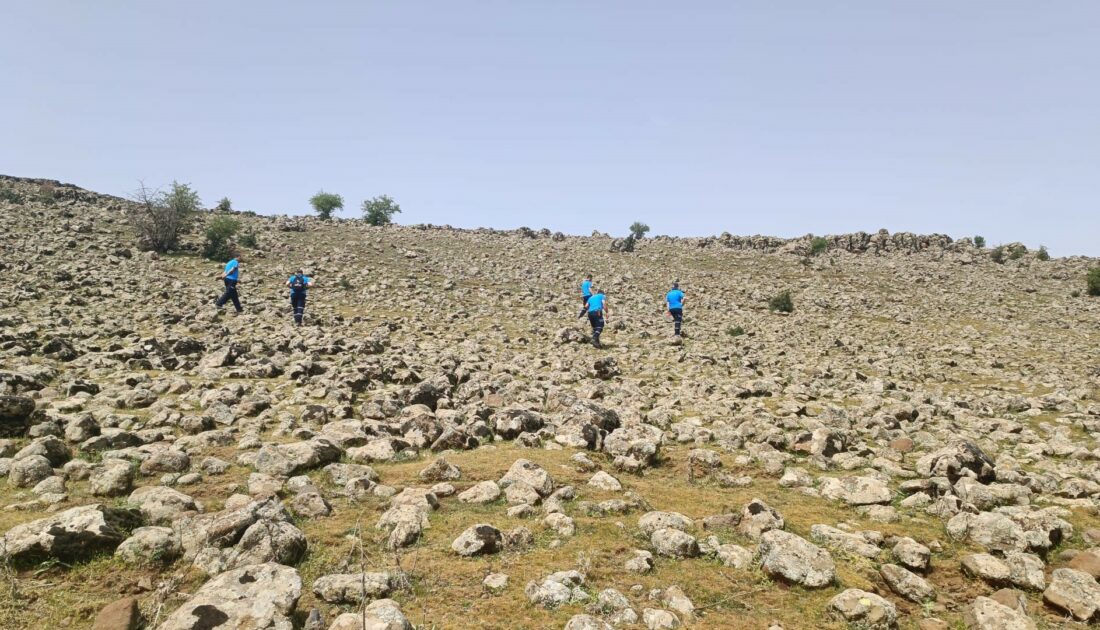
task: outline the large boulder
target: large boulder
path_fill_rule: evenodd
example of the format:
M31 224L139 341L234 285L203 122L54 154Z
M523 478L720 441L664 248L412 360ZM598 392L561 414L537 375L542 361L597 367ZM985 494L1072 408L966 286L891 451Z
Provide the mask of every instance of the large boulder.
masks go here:
M407 619L400 609L397 603L389 599L379 599L368 604L361 613L343 613L336 618L328 630L413 630L413 626Z
M331 574L316 579L313 584L312 590L318 597L327 602L335 604L358 604L364 601L374 600L387 596L394 588L394 576L387 572L366 572L351 574Z
M830 554L825 550L792 533L779 530L770 530L761 535L757 554L762 568L768 575L811 588L819 588L829 585L834 581L836 573L835 564Z
M1037 625L1022 612L988 597L978 596L967 610L964 617L967 628L974 630L1037 630Z
M500 486L506 488L514 483L521 482L526 484L535 490L542 498L550 495L554 487L554 481L546 470L537 464L527 459L519 459L514 462L507 472L499 481Z
M29 397L16 395L0 395L0 438L20 437L25 434L29 426L30 418L35 409L35 401Z
M1095 578L1085 572L1068 568L1059 568L1052 572L1050 584L1043 593L1043 597L1046 603L1071 615L1078 620L1087 622L1097 617L1100 612L1100 586Z
M93 504L70 509L55 515L13 527L0 540L0 557L6 556L15 559L31 559L37 556L45 556L62 559L82 557L96 551L112 551L127 537L129 532L141 524L141 515L137 510L114 508L98 504Z
M301 593L301 578L295 569L274 563L264 563L226 572L208 581L195 594L160 625L158 630L207 630L223 628L247 628L251 630L293 630L292 616Z
M967 476L972 477L983 483L989 483L995 480L995 463L981 448L971 442L965 441L959 441L951 446L940 449L919 459L916 464L917 473L926 478L933 477L946 477L953 485L960 477Z
M129 497L129 502L137 506L147 523L157 525L170 525L182 515L189 512L198 512L202 511L202 506L191 497L174 489L162 486L146 486L134 490Z
M468 528L453 542L452 549L457 555L468 557L478 555L484 555L496 553L501 549L502 543L501 531L489 524L481 523Z
M857 476L841 478L826 478L821 481L820 489L822 496L830 499L842 501L850 505L868 505L889 503L893 495L886 483L874 477L866 477Z

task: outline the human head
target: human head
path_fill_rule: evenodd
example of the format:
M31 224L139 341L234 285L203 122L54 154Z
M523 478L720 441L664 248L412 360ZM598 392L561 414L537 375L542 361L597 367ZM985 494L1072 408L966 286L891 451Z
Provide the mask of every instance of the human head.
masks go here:
M303 271L300 267L295 273L296 273L296 275L300 276L304 275Z
M679 289L679 283L678 281L674 281L672 284L672 288L675 289Z
M592 275L591 273L584 275L584 279L587 280L591 281L592 279Z

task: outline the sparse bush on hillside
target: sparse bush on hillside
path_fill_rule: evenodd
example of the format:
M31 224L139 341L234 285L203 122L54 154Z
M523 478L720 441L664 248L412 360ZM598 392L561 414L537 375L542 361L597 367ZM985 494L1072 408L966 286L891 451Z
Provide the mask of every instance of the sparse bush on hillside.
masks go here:
M388 225L392 223L392 219L393 215L401 212L400 206L391 198L386 195L382 195L362 202L361 208L366 222L371 225L376 226Z
M993 249L990 253L990 259L994 262L998 264L1003 264L1005 261L1005 250L1004 246L999 245Z
M215 208L216 212L232 212L232 204L231 200L227 197L223 197L217 204Z
M986 244L986 241L984 237L980 235L973 236L973 241L974 245L978 248L984 248Z
M338 285L341 289L346 290L350 290L354 287L346 276L341 276L338 281Z
M650 231L650 227L644 223L636 221L629 228L631 235L634 236L635 240L640 240Z
M1089 270L1087 276L1087 291L1089 296L1100 296L1100 267L1096 267Z
M828 241L823 237L813 237L810 246L810 253L815 256L825 252L828 247Z
M623 239L620 251L625 252L633 252L635 247L636 241L634 234L630 234L625 238Z
M322 190L310 198L309 202L320 219L325 220L330 220L335 211L344 207L344 201L341 195L331 193L327 193Z
M137 233L139 248L164 253L178 248L180 235L189 225L201 205L199 195L186 184L181 184L174 181L169 191L165 192L149 189L142 183L132 198L134 204L129 211L129 219Z
M234 257L234 250L232 240L233 236L239 231L240 225L239 221L229 216L215 216L209 223L205 230L205 240L203 254L206 258L216 260L228 260Z
M254 232L250 231L240 235L240 236L237 240L242 246L254 249L259 247L257 238Z
M1051 259L1049 252L1045 246L1041 245L1036 255L1036 258L1041 261L1047 261Z
M768 303L769 310L774 312L789 313L793 312L794 308L793 302L791 296L790 291L785 291L772 297Z
M20 205L25 204L25 197L21 194L14 190L9 188L0 188L0 201Z
M1081 291L1075 289L1070 292L1070 296L1073 298L1079 298L1081 295Z
M725 329L728 336L734 337L741 336L745 334L745 330L740 326L732 326Z
M1009 254L1009 259L1013 260L1017 260L1023 257L1027 252L1027 247L1021 244L1016 244L1010 247Z

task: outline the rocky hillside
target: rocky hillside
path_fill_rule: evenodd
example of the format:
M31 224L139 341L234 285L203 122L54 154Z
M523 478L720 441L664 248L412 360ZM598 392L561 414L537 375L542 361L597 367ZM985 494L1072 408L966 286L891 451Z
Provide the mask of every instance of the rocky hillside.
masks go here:
M812 240L739 237L643 239L632 253L614 252L612 238L422 226L375 228L357 222L239 215L258 243L243 252L240 316L215 311L221 264L200 259L198 226L177 255L138 252L125 213L128 201L49 181L1 178L0 188L0 439L0 628L322 629L401 628L593 629L616 628L1084 628L1100 619L1100 299L1082 296L1088 258L1041 260L1030 251L997 264L967 239L880 232L829 237L826 251L810 256ZM589 346L576 287L586 271L607 291L612 315L602 351ZM299 265L315 278L303 328L294 327L284 282ZM662 295L677 278L688 296L682 342L662 314ZM769 312L767 299L789 290L795 307L790 315Z

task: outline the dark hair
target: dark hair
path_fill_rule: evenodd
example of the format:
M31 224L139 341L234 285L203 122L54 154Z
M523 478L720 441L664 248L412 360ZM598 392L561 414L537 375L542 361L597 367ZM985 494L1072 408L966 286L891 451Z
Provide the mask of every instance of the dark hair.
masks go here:
M679 287L679 283L678 281L674 281L672 284L672 286L674 289L678 289Z

